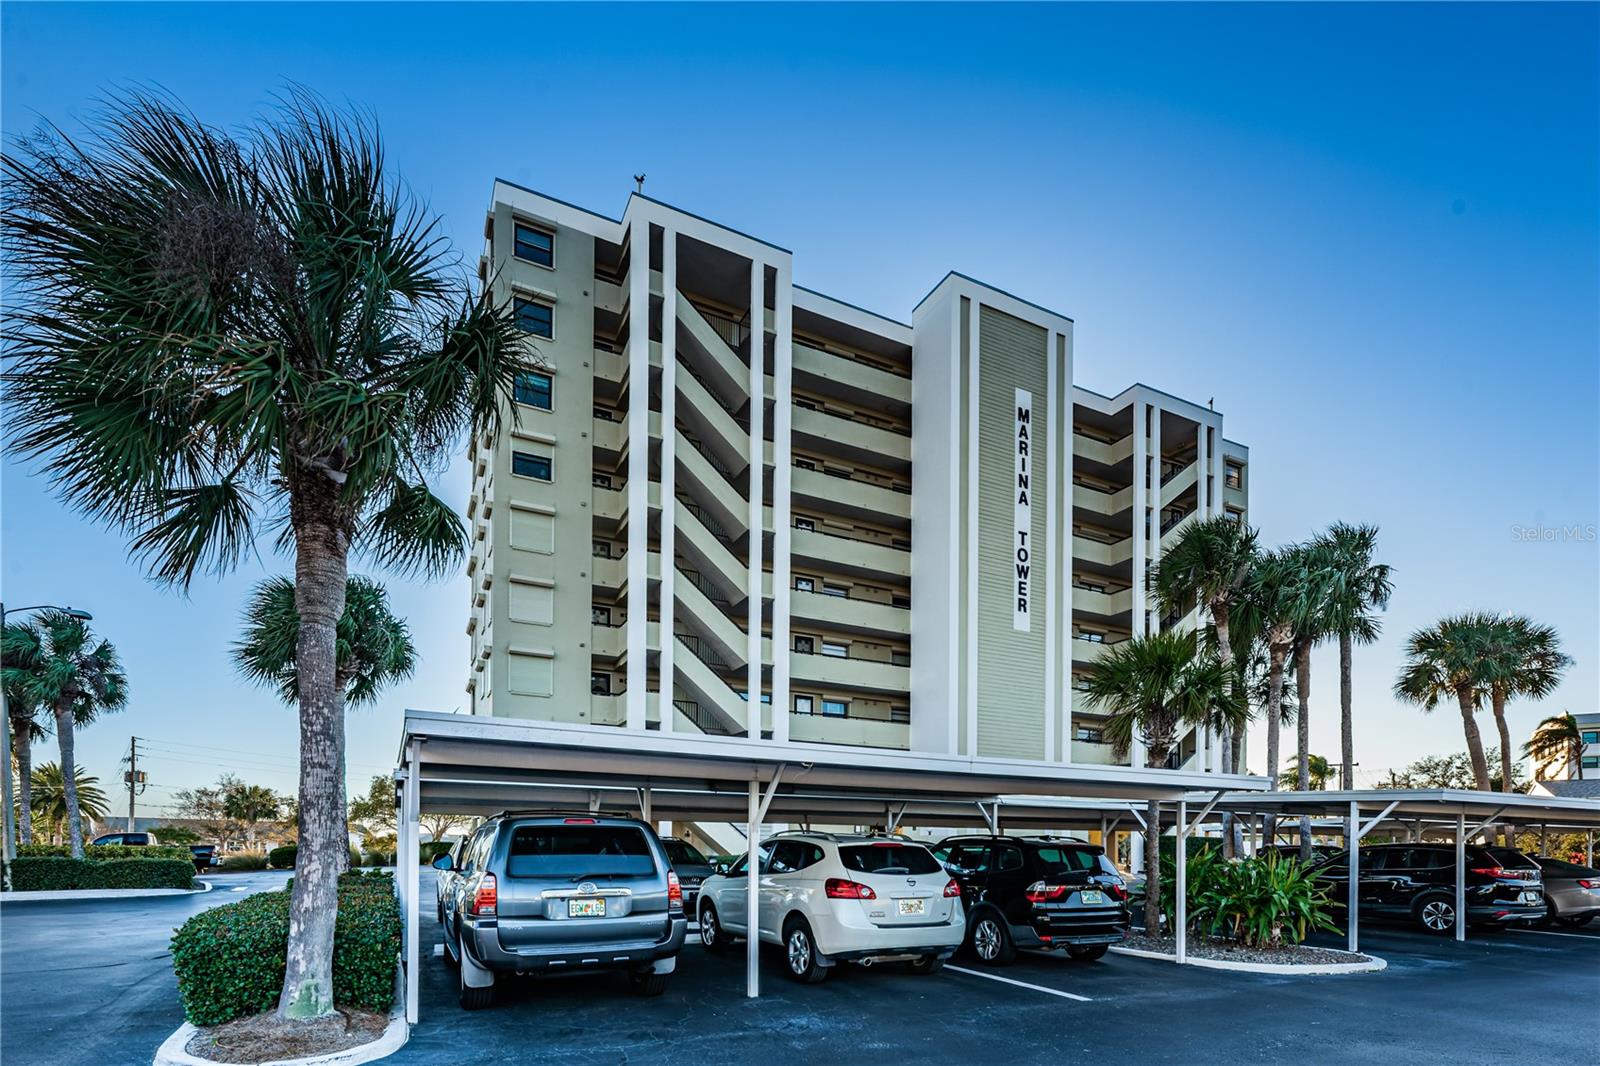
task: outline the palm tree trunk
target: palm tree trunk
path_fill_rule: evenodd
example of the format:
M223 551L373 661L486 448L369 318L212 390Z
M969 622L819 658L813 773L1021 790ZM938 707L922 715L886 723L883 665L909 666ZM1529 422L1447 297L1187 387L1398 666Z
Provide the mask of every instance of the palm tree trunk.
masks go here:
M338 869L341 875L350 870L348 800L346 776L341 765L341 772L339 776L339 805L338 810L339 830L339 850L337 859ZM342 712L335 723L339 734L339 746L342 753L344 749L346 724ZM335 682L342 699L343 694L348 690L349 678L343 671L336 674ZM398 829L396 835L398 841Z
M1512 761L1510 751L1510 740L1508 724L1505 715L1506 696L1503 692L1496 690L1491 692L1491 705L1499 736L1499 755L1501 778L1500 792L1512 792ZM1514 839L1513 832L1508 826L1502 826L1500 830L1501 843L1506 846L1511 846Z
M1281 644L1269 644L1268 653L1269 657L1267 723L1267 776L1269 789L1275 791L1279 788L1279 765L1281 758L1281 712L1284 672L1285 650ZM1265 843L1269 845L1276 840L1277 816L1270 814L1265 819Z
M13 717L11 721L12 737L12 748L18 767L18 843L25 845L33 843L31 761L31 719Z
M1225 605L1212 604L1211 612L1216 630L1219 649L1219 659L1229 672L1231 692L1237 697L1241 680L1233 673L1233 652L1231 647L1229 614ZM1222 817L1224 858L1234 858L1242 849L1242 837L1240 829L1231 813L1224 811ZM1225 774L1236 773L1235 757L1234 729L1224 728L1216 739L1221 749L1221 771Z
M336 630L344 610L349 545L337 521L338 509L330 486L301 486L302 498L297 498L295 599L299 622L297 649L300 733L300 764L298 802L298 846L290 915L285 977L277 1014L286 1020L322 1017L333 1010L332 959L341 851L348 851L340 832L343 823L343 695L336 682Z
M1159 800L1151 799L1147 801L1146 816L1146 829L1144 845L1144 859L1146 879L1145 927L1147 936L1159 936L1161 929L1161 879L1159 863L1159 842L1161 833ZM1156 767L1161 764L1149 759L1150 767Z
M1475 720L1475 703L1474 694L1470 688L1464 687L1457 692L1460 711L1463 721L1464 732L1477 789L1486 792L1490 791L1490 777L1484 752L1480 733Z
M1311 644L1308 640L1298 641L1296 675L1298 702L1297 739L1297 791L1309 791L1309 716ZM1311 857L1311 819L1304 815L1300 817L1299 831L1300 837L1299 846L1301 864L1309 864Z
M1352 693L1352 672L1353 642L1350 633L1342 632L1339 637L1340 663L1341 754L1342 763L1340 774L1341 788L1348 791L1354 789Z
M70 702L64 701L55 707L55 715L62 773L62 785L71 857L84 858L82 823L77 790L76 775L74 724Z

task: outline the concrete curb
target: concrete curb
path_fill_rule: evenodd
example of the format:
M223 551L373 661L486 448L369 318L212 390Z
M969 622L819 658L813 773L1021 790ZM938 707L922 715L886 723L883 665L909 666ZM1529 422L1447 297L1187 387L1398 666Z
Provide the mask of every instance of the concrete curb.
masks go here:
M1264 974L1300 976L1323 976L1377 972L1386 969L1388 963L1380 958L1368 956L1370 961L1345 963L1307 965L1237 962L1197 958L1191 955L1184 965L1211 969ZM1176 963L1176 955L1112 945L1109 950L1113 953L1134 957Z
M258 1066L355 1066L388 1057L402 1048L409 1038L409 1025L405 1020L403 1007L398 1007L391 1013L389 1023L378 1039L365 1044L324 1055L272 1060ZM163 1042L153 1058L153 1066L218 1066L217 1061L195 1056L186 1050L189 1043L199 1030L191 1024L186 1022Z
M181 896L188 896L210 892L214 887L211 883L201 880L199 889L116 889L8 892L0 893L0 902L104 900Z

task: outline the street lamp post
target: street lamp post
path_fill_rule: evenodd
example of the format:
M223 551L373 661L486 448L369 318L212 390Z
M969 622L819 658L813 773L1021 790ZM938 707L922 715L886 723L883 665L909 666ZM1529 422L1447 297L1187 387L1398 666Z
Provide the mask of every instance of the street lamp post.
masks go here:
M16 856L16 829L13 797L14 793L11 770L12 752L11 723L3 684L0 684L0 749L0 790L4 793L3 834L4 885L9 890L11 864ZM20 608L6 608L0 601L0 627L9 614L46 610L57 610L83 621L91 620L93 616L88 612L66 607L55 607L51 605L37 605ZM66 772L74 772L74 768L68 768Z

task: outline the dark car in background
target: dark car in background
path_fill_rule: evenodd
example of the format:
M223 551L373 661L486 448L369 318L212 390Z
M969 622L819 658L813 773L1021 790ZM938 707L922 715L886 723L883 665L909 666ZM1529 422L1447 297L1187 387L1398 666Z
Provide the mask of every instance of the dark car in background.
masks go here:
M1011 963L1019 949L1065 950L1073 959L1092 960L1102 958L1109 946L1126 938L1130 923L1127 886L1101 847L1062 837L964 836L942 840L933 851L959 886L966 913L968 946L981 963L994 965Z
M683 946L687 928L680 883L653 828L640 820L597 815L505 812L485 820L459 850L439 856L432 865L452 876L440 880L448 888L440 904L447 959L458 965L458 1001L468 1010L491 1005L500 975L568 973L608 969L625 971L637 995L659 996Z
M1360 849L1358 901L1362 916L1413 921L1426 931L1438 935L1453 935L1458 918L1457 912L1454 844L1379 844ZM1539 868L1533 859L1515 849L1470 845L1465 848L1465 896L1467 925L1500 926L1543 919L1547 912ZM1333 905L1342 907L1348 897L1349 871L1348 852L1340 852L1312 868L1315 875L1329 886Z
M1536 856L1531 859L1540 868L1547 909L1546 920L1572 928L1588 925L1600 912L1600 870L1552 858Z
M682 839L674 837L664 837L661 841L673 870L677 875L682 889L685 914L692 916L698 914L697 905L700 888L705 879L717 871L715 865L695 847Z
M159 839L147 832L104 833L90 841L91 846L117 846L136 847L159 846ZM203 872L218 865L216 857L217 848L216 844L194 844L188 846L197 872Z

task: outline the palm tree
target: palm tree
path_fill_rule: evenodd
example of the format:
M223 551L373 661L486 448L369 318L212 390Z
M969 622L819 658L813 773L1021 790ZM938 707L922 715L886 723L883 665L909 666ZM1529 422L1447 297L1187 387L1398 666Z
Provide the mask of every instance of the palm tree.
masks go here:
M337 639L351 551L399 572L444 576L465 557L465 524L427 484L468 432L496 432L531 353L509 309L474 298L434 216L388 171L380 136L369 118L333 110L307 92L291 89L273 114L241 133L206 125L165 97L139 92L114 98L82 138L48 127L0 159L6 191L2 221L14 291L8 330L11 438L18 453L38 461L65 501L131 535L131 546L158 582L187 587L198 572L224 573L252 554L263 526L294 559L300 740L299 845L280 1018L313 1018L332 1012L332 955L343 807L342 695L337 682Z
M1308 759L1310 789L1318 791L1326 790L1329 782L1334 778L1334 766L1323 756L1312 754ZM1294 790L1297 786L1299 770L1297 761L1280 775L1280 782L1283 787Z
M87 816L91 821L103 820L109 812L109 802L96 777L85 774L82 767L76 767L70 779L64 776L58 763L48 762L33 770L30 783L32 808L39 816L53 842L60 836L64 826L69 833L75 810L79 817Z
M1558 763L1570 768L1576 767L1577 779L1582 780L1582 753L1585 746L1581 728L1575 716L1568 711L1543 719L1523 748L1524 754L1534 759L1540 772ZM1536 773L1536 777L1542 777L1542 773Z
M1509 791L1512 780L1512 759L1510 734L1505 715L1506 704L1514 697L1542 698L1554 690L1572 660L1560 651L1559 636L1553 627L1535 623L1523 615L1497 618L1485 664L1488 675L1487 693L1499 736L1500 779L1503 791Z
M40 613L35 620L6 626L0 647L5 661L4 683L29 705L52 710L60 755L59 766L75 766L75 729L92 723L101 713L120 711L127 703L127 682L116 650L107 640L95 638L85 620L63 611L53 610ZM72 856L83 857L83 831L81 811L72 774L62 778Z
M1415 631L1406 642L1406 661L1393 689L1397 697L1431 711L1443 700L1454 698L1458 704L1477 790L1490 792L1490 777L1475 713L1482 704L1490 679L1487 659L1495 638L1497 618L1481 611L1443 618L1430 627Z
M1190 525L1164 550L1150 580L1153 597L1163 614L1184 613L1197 600L1210 614L1216 633L1215 647L1223 665L1231 667L1234 656L1229 623L1233 606L1243 598L1247 582L1258 557L1257 531L1226 516L1220 515ZM1230 728L1220 735L1224 773L1235 773L1237 729Z
M412 675L416 662L416 650L406 623L391 612L385 587L368 577L352 576L347 579L344 611L337 629L336 685L347 707L372 704L384 687ZM278 576L258 585L246 608L244 637L233 649L234 662L249 679L274 686L283 700L291 705L299 701L297 655L299 623L293 581ZM348 837L348 809L344 799L345 785L340 779L343 838ZM344 853L340 861L348 867L348 851ZM334 726L343 733L343 719Z
M41 708L36 700L19 686L14 686L8 678L6 685L6 709L12 741L12 751L19 791L17 817L18 843L26 845L32 843L33 826L31 804L32 774L31 745L45 737L45 731L39 720Z
M1317 541L1331 560L1327 624L1330 631L1338 637L1340 657L1341 763L1341 787L1346 790L1354 789L1352 657L1354 643L1370 644L1377 639L1381 626L1374 612L1386 606L1393 590L1390 566L1374 562L1378 529L1374 526L1341 523L1333 524Z
M222 810L225 816L242 824L245 832L247 846L254 848L256 827L260 821L275 819L282 804L281 800L271 789L264 786L239 783L226 789L223 797Z
M1176 750L1184 728L1201 725L1222 706L1225 714L1235 714L1240 698L1233 687L1233 671L1212 654L1201 652L1195 632L1170 630L1125 641L1111 648L1090 671L1085 695L1088 706L1108 715L1103 731L1119 758L1127 758L1136 739L1144 743L1148 767L1164 768ZM1147 881L1146 928L1153 933L1160 928L1159 841L1161 833L1159 800L1152 799L1147 802L1144 853Z

